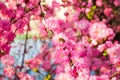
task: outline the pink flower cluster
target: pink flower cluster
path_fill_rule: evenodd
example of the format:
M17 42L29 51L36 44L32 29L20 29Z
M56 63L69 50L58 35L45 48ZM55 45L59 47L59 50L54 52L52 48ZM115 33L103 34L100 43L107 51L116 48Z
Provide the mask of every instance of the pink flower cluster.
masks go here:
M29 74L19 73L18 74L18 75L20 79L21 80L35 80L34 77L30 76Z
M107 28L107 26L102 22L96 22L98 23L94 23L89 29L89 33L91 38L94 40L100 41L105 40L108 38L108 40L113 39L115 35L112 29L111 28Z
M120 52L119 54L120 48L120 44L112 44L114 45L109 48L107 48L107 52L110 56L110 59L113 64L119 64L120 60L119 62L120 58L119 56Z
M4 74L8 77L12 77L15 73L15 70L13 66L14 64L14 57L7 54L3 56L2 56L0 60L1 60L1 61L5 66L4 70Z
M8 77L9 79L20 80L35 80L37 79L29 74L29 70L30 70L43 76L44 80L101 80L116 80L120 79L120 35L120 28L119 30L120 22L120 0L16 0L2 0L0 3L0 62L5 66L3 71L5 76L2 77ZM43 43L43 45L40 49L40 53L33 58L28 60L24 60L27 51L26 47L28 35L32 28L31 29L30 21L34 19L34 20L39 22L38 26L40 35L40 39ZM25 43L24 47L24 51L22 61L22 65L18 66L14 65L15 63L14 57L9 54L11 48L10 44L11 44L18 33L26 33ZM47 74L45 75L40 72L45 71ZM37 41L36 36L33 40Z

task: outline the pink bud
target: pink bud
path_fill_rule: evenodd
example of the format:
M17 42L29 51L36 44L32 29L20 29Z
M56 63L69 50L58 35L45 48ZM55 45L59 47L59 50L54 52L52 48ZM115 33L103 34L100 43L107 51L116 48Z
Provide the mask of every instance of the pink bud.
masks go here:
M104 10L104 14L108 17L109 17L112 11L112 8L105 8Z
M97 6L100 7L102 6L102 0L97 0L96 3Z

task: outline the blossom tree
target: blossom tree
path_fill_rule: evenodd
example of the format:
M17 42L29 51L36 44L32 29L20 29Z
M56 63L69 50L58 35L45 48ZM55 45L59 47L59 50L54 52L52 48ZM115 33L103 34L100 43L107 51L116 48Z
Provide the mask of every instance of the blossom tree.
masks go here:
M120 78L120 21L120 0L0 0L0 61L4 66L4 74L0 76L0 80L4 80L5 76L10 80L36 80L36 77L29 74L29 70L31 70L38 74L42 76L41 79L48 80L119 80ZM33 18L39 22L37 26L39 30L39 38L43 43L42 47L40 48L38 53L35 57L31 59L25 60L25 54L29 54L26 47L28 38L28 33L32 30L30 22ZM17 34L23 34L26 33L25 40L24 48L24 52L22 56L22 65L15 65L14 57L9 54L12 46L10 45L14 40ZM45 76L41 70L48 73ZM47 43L48 39L51 45ZM36 40L36 37L32 38ZM26 69L26 67L29 68L30 69Z

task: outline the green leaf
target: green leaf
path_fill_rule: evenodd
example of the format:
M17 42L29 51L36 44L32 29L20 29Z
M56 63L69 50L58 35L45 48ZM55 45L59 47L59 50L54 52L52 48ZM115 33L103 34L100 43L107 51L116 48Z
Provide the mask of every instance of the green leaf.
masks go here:
M107 56L108 54L106 50L103 52L103 56Z
M51 75L49 74L43 78L45 79L43 80L50 80L51 79Z
M95 4L94 7L93 5L91 9L93 12L96 8Z
M91 20L93 18L94 12L95 11L90 11L90 13L89 11L87 15L86 15L89 20Z

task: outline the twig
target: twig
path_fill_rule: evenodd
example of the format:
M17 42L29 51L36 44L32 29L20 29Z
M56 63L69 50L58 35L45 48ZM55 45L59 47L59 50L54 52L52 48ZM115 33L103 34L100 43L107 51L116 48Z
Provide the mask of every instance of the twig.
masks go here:
M42 16L44 20L46 19L44 15L43 16L44 13L42 9L41 0L39 2L41 14L41 18Z
M22 70L24 62L26 50L27 43L28 37L28 30L27 28L26 36L25 40L24 49L22 60L22 65L21 63L20 72ZM29 26L29 25L28 24L28 26Z
M115 73L111 75L109 79L111 79L119 74L119 72L115 72Z

